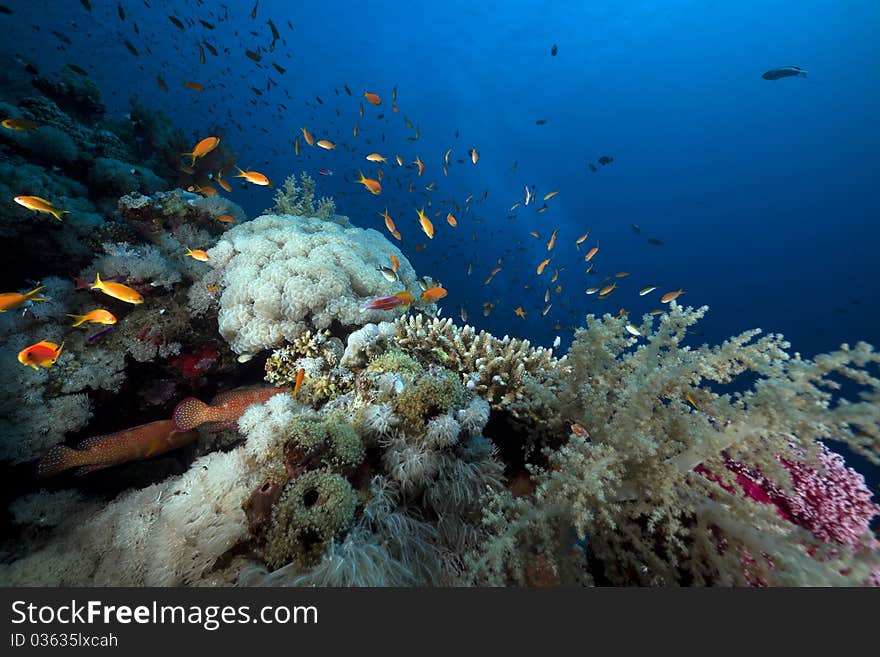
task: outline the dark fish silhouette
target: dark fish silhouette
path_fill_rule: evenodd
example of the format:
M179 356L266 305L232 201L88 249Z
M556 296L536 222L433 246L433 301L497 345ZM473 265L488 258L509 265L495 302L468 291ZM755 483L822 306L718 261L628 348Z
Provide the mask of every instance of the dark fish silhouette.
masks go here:
M796 66L784 66L769 70L762 74L762 79L772 80L776 80L787 77L796 77L798 76L806 78L807 76L807 72Z
M554 43L552 46L551 51L551 56L556 56L558 52L558 48L557 44Z

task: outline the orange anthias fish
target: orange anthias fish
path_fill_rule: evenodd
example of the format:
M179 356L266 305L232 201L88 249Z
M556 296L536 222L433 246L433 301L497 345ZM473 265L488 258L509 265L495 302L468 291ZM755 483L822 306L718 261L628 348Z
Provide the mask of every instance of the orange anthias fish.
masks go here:
M235 218L228 214L221 214L216 217L216 221L223 223L228 223L230 224L235 222Z
M585 256L584 261L588 262L597 254L599 249L598 245L589 250Z
M423 162L421 161L419 156L418 155L414 161L418 168L418 175L420 176L423 174L425 166Z
M196 260L203 262L210 262L210 257L205 251L200 249L194 250L187 248L185 255L185 257L190 257Z
M315 142L313 135L310 133L306 127L301 127L301 131L306 142L309 146L313 146Z
M447 290L439 286L435 286L424 291L421 296L421 301L425 303L433 302L443 298L448 294Z
M429 239L433 239L434 235L434 228L432 223L428 217L424 214L424 208L417 211L419 219L420 225L423 231L429 238Z
M185 81L182 85L189 89L200 93L204 91L205 87L202 84L190 81Z
M209 405L193 397L187 398L180 402L175 409L172 417L175 427L180 431L188 431L206 423L217 423L229 426L234 425L249 406L259 403L263 403L277 394L286 394L292 391L288 388L264 387L245 387L222 392L213 398Z
M661 303L668 303L674 300L684 293L684 289L679 289L679 290L668 292L663 295L660 299Z
M36 370L38 367L49 368L56 362L63 349L64 343L60 345L46 341L42 341L24 349L18 353L18 361L23 365L31 367Z
M539 264L536 271L537 275L541 275L543 272L545 268L549 263L551 260L551 258L547 258L540 263Z
M381 99L379 95L375 93L365 91L363 96L367 101L376 106L379 106L381 103Z
M396 273L399 269L399 260L394 254L390 255L390 260L392 264L392 271Z
M193 431L179 431L172 420L160 420L106 435L91 437L79 443L75 449L61 445L55 446L46 453L37 465L37 476L42 477L51 477L72 468L77 468L75 475L82 475L115 465L159 455L185 446L197 438L198 434Z
M524 309L520 306L515 309L515 314L521 318L525 319L527 312L523 310Z
M555 245L558 229L555 229L552 234L550 240L548 241L547 248L548 251L553 249Z
M361 184L373 194L377 195L381 194L382 190L381 184L378 180L366 178L363 174L363 172L359 170L359 179L354 182L358 184Z
M366 160L371 162L384 163L387 161L385 157L378 153L371 153L366 156Z
M17 196L13 198L17 204L21 205L27 209L42 213L50 214L58 220L62 222L61 215L70 213L70 211L56 209L50 201L36 196Z
M294 387L292 395L295 398L297 395L303 381L305 373L305 370L302 368L300 368L297 373Z
M496 274L500 272L502 268L500 267L496 267L490 272L489 276L485 279L484 284L484 285L488 285L492 280L495 276Z
M191 152L181 154L181 155L193 158L190 166L194 166L196 159L203 157L215 149L220 144L220 139L214 136L210 136L203 139L197 143Z
M95 309L84 315L67 314L67 316L72 318L76 321L72 325L72 327L77 327L87 322L103 324L108 325L112 325L118 323L116 317L108 311L103 309Z
M239 173L234 175L234 177L244 178L246 181L259 186L272 186L270 181L264 174L254 171L245 171L236 166L236 169L238 169Z
M217 176L215 177L216 181L224 191L231 194L232 190L230 185L227 181L222 178L222 172L218 172Z
M468 152L474 165L478 162L480 155L478 151L475 147L472 147Z
M20 307L29 301L38 302L47 300L36 295L45 287L41 286L26 293L0 293L0 313Z
M335 143L329 140L321 139L316 142L316 145L326 150L332 150L336 148Z
M103 292L109 296L128 303L135 304L142 304L144 301L143 296L135 290L123 284L109 281L101 281L99 273L96 273L96 281L89 287Z
M403 291L389 296L377 297L369 301L361 310L363 312L367 310L390 310L399 306L404 305L408 306L412 304L414 299L411 293L407 291Z
M572 432L577 436L584 438L590 438L590 435L587 429L582 425L578 423L572 423L570 427Z
M447 222L450 226L455 227L457 226L457 221L453 214L452 213L448 213L446 218Z

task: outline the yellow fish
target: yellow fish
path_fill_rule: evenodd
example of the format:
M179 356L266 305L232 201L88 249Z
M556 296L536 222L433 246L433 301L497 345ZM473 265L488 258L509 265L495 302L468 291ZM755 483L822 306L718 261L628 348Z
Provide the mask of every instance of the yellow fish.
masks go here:
M434 228L432 223L428 217L424 214L424 208L417 211L419 219L420 224L423 231L429 238L429 239L433 239L434 235Z
M75 321L72 327L77 327L86 322L110 325L116 324L117 320L115 316L107 310L101 309L95 309L84 315L67 314L67 316L73 318Z
M36 196L15 196L14 201L25 208L42 213L50 214L58 220L62 222L61 215L70 213L70 211L56 209L50 201Z
M112 297L125 302L137 305L144 302L143 296L135 290L123 284L114 282L105 282L100 279L99 273L96 273L96 281L91 285L91 289L96 289Z
M41 297L35 296L43 289L44 285L24 294L15 292L11 293L0 293L0 313L17 308L29 301L39 302L40 301L46 301L46 299Z
M210 256L203 250L198 249L194 250L188 248L184 255L186 256L202 262L206 262L210 261Z
M31 131L37 129L37 124L30 120L25 118L7 118L1 121L0 120L0 125L7 129L15 131Z

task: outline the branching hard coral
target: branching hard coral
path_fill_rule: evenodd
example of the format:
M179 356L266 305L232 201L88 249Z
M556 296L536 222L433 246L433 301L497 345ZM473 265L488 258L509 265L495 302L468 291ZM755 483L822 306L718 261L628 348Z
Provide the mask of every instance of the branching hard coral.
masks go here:
M458 373L467 387L485 399L495 408L503 408L518 416L526 416L536 407L553 397L549 374L555 370L567 371L565 359L554 359L551 350L540 347L532 347L528 341L506 337L499 339L484 331L479 332L467 325L460 329L449 319L431 319L420 314L396 319L396 342L404 351L416 354L429 362L435 362ZM526 398L526 388L531 380L541 384L530 388L535 394L530 398Z
M775 494L798 500L804 472L827 479L835 469L816 440L843 440L867 456L878 458L874 438L879 406L872 403L879 382L864 368L877 366L880 357L864 344L808 361L788 356L782 336L770 335L755 341L758 332L746 332L717 347L694 350L682 344L687 331L707 310L683 309L673 303L655 330L648 314L638 328L645 340L638 340L624 332L624 319L588 317L588 327L577 332L567 359L574 374L559 382L558 414L574 419L589 430L589 440L574 433L561 449L545 449L546 465L530 468L536 490L530 497L497 496L484 518L493 536L468 558L468 571L475 582L526 582L538 559L564 583L592 577L615 584L672 585L678 584L771 585L867 583L880 563L869 532L846 544L831 541L802 520L782 517L774 507L744 493L727 463L743 463L774 486ZM851 403L833 398L825 388L837 389L830 373L840 374L871 388L862 401ZM721 394L714 390L747 374L758 379L740 392ZM853 498L834 507L855 509L865 498L851 487ZM570 532L587 541L586 547L573 545ZM858 418L857 431L847 425L847 418Z
M328 197L322 197L315 202L316 182L307 172L301 172L299 185L295 174L291 174L284 182L283 186L276 191L274 198L275 206L266 210L263 214L290 215L308 217L317 217L324 220L333 220L344 226L348 226L348 220L335 214L335 203L333 199Z
M365 299L390 294L404 289L416 289L415 273L403 254L377 231L343 226L315 218L266 215L226 231L216 246L209 251L212 266L223 272L219 331L237 354L254 353L292 341L308 329L330 329L340 337L372 320L404 311L361 311ZM387 262L390 255L395 255L401 263L398 272L401 281L390 282L376 269Z

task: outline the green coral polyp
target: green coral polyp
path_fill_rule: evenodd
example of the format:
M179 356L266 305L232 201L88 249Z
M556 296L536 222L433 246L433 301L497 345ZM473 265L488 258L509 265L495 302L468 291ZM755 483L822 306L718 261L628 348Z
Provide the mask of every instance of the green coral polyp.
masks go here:
M458 377L452 372L444 368L436 367L429 372L415 378L411 384L405 386L403 390L392 402L396 413L402 420L407 433L418 435L424 433L426 421L445 412L451 407L461 405L463 398L463 387Z
M331 467L340 469L357 466L363 459L365 454L364 445L356 428L337 412L324 417L305 415L298 416L289 427L289 444L303 455L318 449L327 448L322 455L323 462Z
M274 508L266 545L266 561L273 567L278 567L292 561L304 566L314 563L324 552L331 542L346 532L352 525L358 500L357 493L343 476L319 470L305 473L290 482Z
M416 376L424 371L421 365L413 358L399 349L391 349L373 358L369 363L366 369L370 372L380 373L386 373L391 372Z

